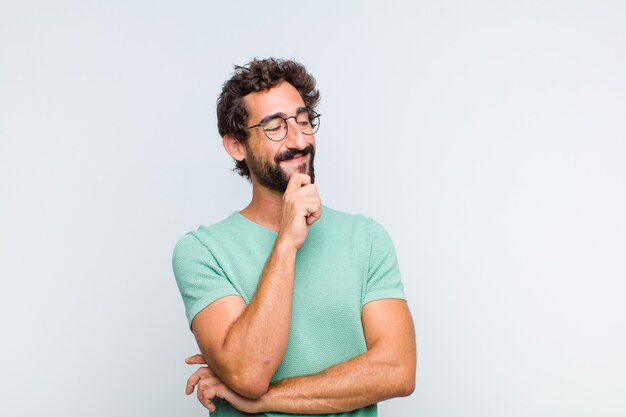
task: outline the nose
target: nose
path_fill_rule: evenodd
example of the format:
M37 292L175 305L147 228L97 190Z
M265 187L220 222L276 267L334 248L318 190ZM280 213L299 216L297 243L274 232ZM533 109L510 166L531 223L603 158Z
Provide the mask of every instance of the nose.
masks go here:
M302 150L307 146L308 142L307 135L304 135L300 129L294 117L293 119L287 120L288 126L287 134L284 140L286 148Z

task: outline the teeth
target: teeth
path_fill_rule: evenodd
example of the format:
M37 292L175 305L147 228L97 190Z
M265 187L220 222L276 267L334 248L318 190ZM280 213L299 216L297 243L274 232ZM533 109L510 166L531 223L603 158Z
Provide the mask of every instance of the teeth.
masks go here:
M304 157L307 155L302 154L298 154L292 157L283 158L281 161L287 161L292 160L296 158Z

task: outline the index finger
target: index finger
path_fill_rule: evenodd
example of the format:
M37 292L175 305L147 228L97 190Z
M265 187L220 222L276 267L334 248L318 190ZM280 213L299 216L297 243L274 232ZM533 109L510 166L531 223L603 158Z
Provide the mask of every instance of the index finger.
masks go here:
M286 188L285 192L293 191L303 186L311 183L311 177L306 174L294 172L291 177Z
M208 367L202 367L198 369L188 378L185 391L187 395L193 393L195 387L202 378L209 377L213 377L215 376Z
M188 395L194 392L194 388L198 383L202 377L195 372L188 378L187 382L185 392Z

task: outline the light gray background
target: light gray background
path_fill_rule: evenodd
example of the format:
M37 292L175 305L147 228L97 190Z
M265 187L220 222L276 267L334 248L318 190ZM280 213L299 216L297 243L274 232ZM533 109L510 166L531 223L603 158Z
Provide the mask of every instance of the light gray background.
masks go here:
M182 358L196 351L171 270L171 251L178 237L201 224L210 224L245 206L251 187L232 172L215 127L215 98L233 66L255 57L278 56L301 60L317 78L322 95L317 167L322 202L337 209L370 215L385 225L395 242L417 331L419 355L417 389L411 397L382 403L380 416L622 416L626 414L625 212L626 66L626 3L621 1L249 2L80 1L75 3L2 1L0 9L0 321L1 416L188 416L205 414L195 400L182 394L189 369Z

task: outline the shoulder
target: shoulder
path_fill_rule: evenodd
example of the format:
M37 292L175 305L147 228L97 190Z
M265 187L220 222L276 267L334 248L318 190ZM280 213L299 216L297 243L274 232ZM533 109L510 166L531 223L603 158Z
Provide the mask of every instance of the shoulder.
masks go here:
M322 212L322 216L317 227L317 230L313 232L314 240L318 239L345 242L351 242L364 253L369 253L372 246L377 246L380 244L387 245L390 238L384 227L372 217L368 217L362 214L353 214L340 211L324 206Z
M324 225L331 228L336 229L338 228L343 230L348 229L355 231L363 232L369 235L373 233L379 233L381 229L384 231L383 226L371 217L368 217L362 214L356 214L348 213L323 206L322 216L325 220Z
M349 224L354 225L362 225L366 223L370 219L360 214L354 214L341 211L325 206L323 206L322 212L322 216L325 217L326 222L333 225Z
M178 240L174 248L174 258L191 253L206 252L211 245L211 241L219 240L221 236L233 235L233 230L237 228L236 213L217 223L208 226L200 225L196 230L188 232Z

